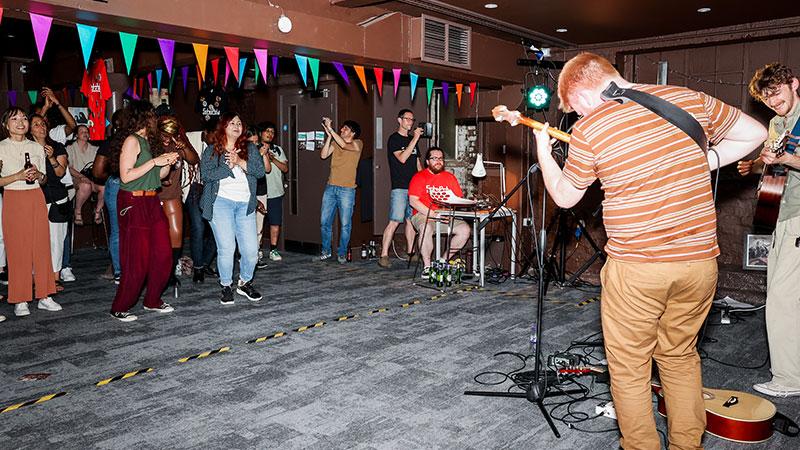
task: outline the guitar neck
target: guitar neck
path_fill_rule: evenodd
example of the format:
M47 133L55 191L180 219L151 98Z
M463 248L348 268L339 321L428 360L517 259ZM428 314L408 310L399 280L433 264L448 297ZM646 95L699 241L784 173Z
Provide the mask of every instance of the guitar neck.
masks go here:
M563 142L568 143L570 142L571 136L567 133L552 127L547 127L547 131L550 136ZM535 130L539 131L545 126L542 123L532 119L523 116L519 118L518 122Z

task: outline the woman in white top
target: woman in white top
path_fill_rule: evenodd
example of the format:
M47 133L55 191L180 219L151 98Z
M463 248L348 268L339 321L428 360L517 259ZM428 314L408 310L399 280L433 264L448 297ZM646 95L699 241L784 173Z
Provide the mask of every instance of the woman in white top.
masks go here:
M8 302L15 306L15 316L28 316L30 312L27 304L34 296L39 299L38 308L50 311L58 311L62 308L49 296L56 292L55 279L51 263L49 225L45 200L40 184L46 183L46 176L40 169L47 164L44 147L25 138L30 126L28 118L23 109L12 107L3 114L0 125L0 137L4 138L0 143L0 187L4 187L3 218L2 226L5 238L9 272ZM26 160L32 165L25 169ZM31 291L35 283L35 292Z
M75 225L83 225L82 210L84 204L93 193L97 193L97 202L94 213L94 223L101 223L102 219L102 212L104 205L104 186L96 183L85 174L91 175L91 168L97 152L98 147L89 143L89 129L84 125L79 125L76 130L76 141L67 147L69 163L69 171L73 178L76 191L75 220Z

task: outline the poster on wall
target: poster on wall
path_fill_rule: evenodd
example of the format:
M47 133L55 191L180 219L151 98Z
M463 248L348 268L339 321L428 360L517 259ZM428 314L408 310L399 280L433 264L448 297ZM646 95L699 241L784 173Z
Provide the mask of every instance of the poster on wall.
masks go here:
M78 125L82 125L89 126L89 112L88 107L68 107L68 111L73 117Z
M306 133L304 132L297 132L297 141L298 149L301 150L306 150Z
M310 132L306 132L306 144L305 146L306 150L310 151L314 151L316 149L316 145L315 132L311 131Z

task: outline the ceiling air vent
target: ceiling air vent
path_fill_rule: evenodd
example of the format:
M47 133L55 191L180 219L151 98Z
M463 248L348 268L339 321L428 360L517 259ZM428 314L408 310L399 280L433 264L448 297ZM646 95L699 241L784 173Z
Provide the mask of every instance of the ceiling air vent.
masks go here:
M462 68L470 69L471 61L471 29L462 25L425 15L412 20L412 34L411 57L426 62Z

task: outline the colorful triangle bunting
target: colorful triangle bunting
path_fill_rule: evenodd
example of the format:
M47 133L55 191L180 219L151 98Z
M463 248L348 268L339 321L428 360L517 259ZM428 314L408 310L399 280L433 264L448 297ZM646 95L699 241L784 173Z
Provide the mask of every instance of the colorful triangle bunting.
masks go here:
M355 70L363 88L366 93L368 93L368 90L366 81L365 70L363 66L355 65L353 66Z
M39 58L41 62L43 55L49 34L53 19L50 17L29 13L33 30Z
M38 97L38 91L36 90L28 90L27 93L30 100L31 105L35 105Z
M470 82L469 86L470 88L470 106L474 106L475 95L477 91L477 83L475 82Z
M161 50L162 56L166 65L168 75L171 76L172 72L174 51L175 41L169 39L157 38Z
M188 66L183 66L181 69L181 75L182 79L183 93L185 94L187 89L187 85L188 77L189 66L187 65Z
M277 79L278 69L279 57L277 56L272 56L271 60L272 64L272 66L273 78Z
M247 57L244 57L239 59L239 66L238 71L240 75L239 79L238 80L238 85L240 88L245 77L245 70L247 62Z
M239 80L239 47L229 47L225 46L224 48L227 56L228 63L227 65L233 73L236 80ZM227 85L227 74L225 82Z
M409 72L410 80L410 93L411 101L413 102L415 96L416 88L417 88L418 76L417 74L413 72Z
M442 85L442 93L444 106L447 107L448 103L449 89L449 83L443 81L441 85Z
M319 64L319 59L309 57L308 60L309 65L312 76L312 79L314 84L314 88L316 91L318 86Z
M157 90L160 94L163 73L163 69L158 68L160 69L155 69L156 79Z
M17 92L13 90L7 92L8 97L8 101L10 105L10 106L15 107L17 104Z
M218 79L219 59L213 59L211 62L212 67L212 71L214 83L214 85L218 85Z
M129 76L132 65L133 58L135 51L138 35L123 32L119 32L124 58L126 65L127 73Z
M267 83L267 71L268 53L268 49L261 49L255 48L254 51L257 64L256 65L256 82L260 71L261 75L265 84Z
M331 64L333 64L339 74L343 79L348 87L350 86L349 78L345 69L342 63L338 62L334 62Z
M383 71L385 70L381 67L374 67L373 70L374 75L376 79L377 87L379 95L379 97L382 97L383 75Z
M80 43L84 60L86 70L88 70L91 54L97 31L97 27L76 23Z
M432 96L432 92L434 84L434 80L427 77L426 81L427 101L428 105L430 105Z
M400 68L393 68L392 71L393 71L394 85L394 96L396 99L400 81L400 80L402 69Z
M301 75L304 86L308 87L307 86L307 73L308 57L296 54L295 53L295 57L298 67L299 71Z
M206 69L208 50L208 45L204 44L192 43L193 47L198 64L198 72L199 76L203 81L205 75Z
M463 83L456 83L455 87L457 100L457 105L460 110L462 95Z

